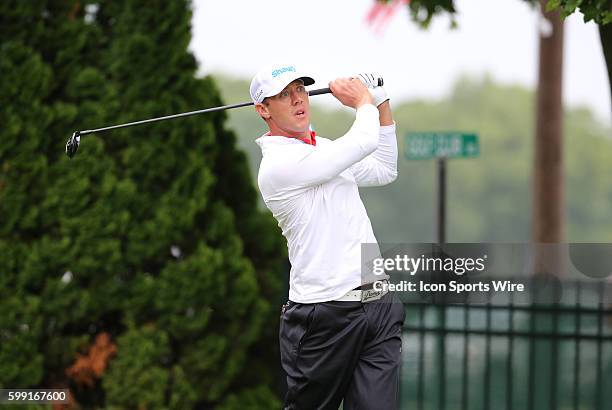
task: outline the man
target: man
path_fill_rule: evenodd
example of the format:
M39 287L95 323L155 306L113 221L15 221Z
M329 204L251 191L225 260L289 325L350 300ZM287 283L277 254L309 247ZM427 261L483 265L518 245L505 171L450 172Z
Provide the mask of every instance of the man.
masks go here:
M345 409L396 410L401 350L401 331L405 309L389 293L373 292L371 281L361 279L361 243L377 243L364 206L359 196L358 187L385 185L397 179L397 146L394 123L387 95L382 87L374 88L376 79L373 75L337 79L329 84L332 93L342 104L356 110L356 118L350 130L343 136L333 141L316 135L310 128L309 97L305 87L314 83L312 78L299 73L295 65L277 65L264 68L253 78L250 91L257 112L269 127L269 132L256 140L264 155L259 169L258 184L265 203L277 220L287 241L291 265L289 299L282 309L280 328L281 363L287 375L288 391L285 398L284 409L337 409L343 400Z

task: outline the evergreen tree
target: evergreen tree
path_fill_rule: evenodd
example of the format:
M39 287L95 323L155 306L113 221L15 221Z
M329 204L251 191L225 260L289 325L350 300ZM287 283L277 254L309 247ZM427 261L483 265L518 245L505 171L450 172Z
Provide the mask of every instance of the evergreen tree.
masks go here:
M69 161L62 149L70 131L223 104L212 78L196 79L196 62L188 50L191 14L188 2L130 0L125 2L60 0L22 2L14 0L0 4L0 122L0 294L0 388L69 387L78 403L87 406L170 408L212 407L239 408L243 400L269 408L277 403L273 390L277 379L276 330L281 272L285 258L284 244L270 215L257 210L257 197L244 154L235 148L235 135L224 126L225 114L219 113L84 137L77 156Z

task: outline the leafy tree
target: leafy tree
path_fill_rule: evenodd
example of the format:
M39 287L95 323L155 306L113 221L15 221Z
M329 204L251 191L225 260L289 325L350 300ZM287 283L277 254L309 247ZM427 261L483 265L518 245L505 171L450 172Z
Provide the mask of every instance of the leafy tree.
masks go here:
M192 408L218 406L238 409L241 398L261 397L264 408L277 401L273 389L277 380L276 323L285 250L273 218L257 209L257 197L244 154L235 148L235 135L226 128L223 113L84 137L78 155L70 161L62 152L69 131L223 104L212 78L196 79L196 61L188 51L191 14L188 2L42 0L33 2L7 1L0 4L0 122L0 348L0 388L70 387L76 401L83 406Z
M601 43L606 64L609 82L612 96L612 0L548 0L547 10L559 10L564 18L572 14L578 10L584 15L584 22L593 21L598 24Z

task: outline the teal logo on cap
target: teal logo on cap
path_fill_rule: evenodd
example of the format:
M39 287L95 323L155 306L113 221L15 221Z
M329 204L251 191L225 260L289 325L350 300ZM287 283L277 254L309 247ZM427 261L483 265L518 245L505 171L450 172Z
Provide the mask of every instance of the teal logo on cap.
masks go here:
M272 74L272 77L276 77L281 74L287 72L296 72L296 70L294 66L286 66L288 67L284 67L277 69L273 70L271 74Z

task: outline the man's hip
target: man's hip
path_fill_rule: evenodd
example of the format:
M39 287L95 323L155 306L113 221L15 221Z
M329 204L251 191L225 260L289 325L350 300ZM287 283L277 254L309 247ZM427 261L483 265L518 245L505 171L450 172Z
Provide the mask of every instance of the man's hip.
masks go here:
M346 409L354 408L355 402L359 401L359 408L386 409L395 409L401 357L401 330L404 318L404 307L391 293L386 293L377 300L366 303L359 301L336 301L307 304L289 302L285 305L281 316L280 335L281 364L287 375L288 391L286 397L286 408L299 409L336 409L344 398Z

